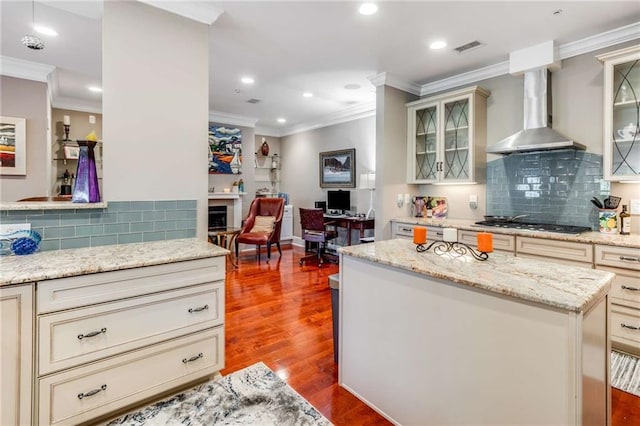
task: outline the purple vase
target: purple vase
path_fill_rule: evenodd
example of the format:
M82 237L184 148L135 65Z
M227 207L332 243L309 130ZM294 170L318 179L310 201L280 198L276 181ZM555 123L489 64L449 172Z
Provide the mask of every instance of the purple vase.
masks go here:
M95 141L78 140L77 142L80 148L76 178L72 199L72 202L81 203L92 203L100 201L100 196L96 166L94 150L96 143Z

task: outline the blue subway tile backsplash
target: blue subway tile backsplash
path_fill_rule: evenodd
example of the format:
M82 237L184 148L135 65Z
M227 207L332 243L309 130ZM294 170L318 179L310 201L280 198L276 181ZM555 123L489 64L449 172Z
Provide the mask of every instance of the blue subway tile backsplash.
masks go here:
M196 200L172 200L170 201L110 201L106 209L77 210L73 209L58 210L10 211L0 212L0 222L8 224L13 223L30 223L32 229L38 231L43 237L39 250L44 251L139 242L196 237Z
M491 161L487 164L487 215L510 216L524 214L528 215L523 221L586 226L597 229L597 211L589 200L594 196L603 199L609 195L610 185L603 179L602 156L581 151L551 151L545 152L513 155L507 156Z

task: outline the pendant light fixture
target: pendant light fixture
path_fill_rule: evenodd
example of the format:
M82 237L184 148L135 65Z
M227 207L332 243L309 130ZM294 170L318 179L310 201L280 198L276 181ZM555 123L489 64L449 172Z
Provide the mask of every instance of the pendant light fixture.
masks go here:
M40 50L44 49L45 45L43 41L38 37L34 35L25 35L21 40L24 45L31 49L36 50ZM32 0L32 30L35 26L35 0Z

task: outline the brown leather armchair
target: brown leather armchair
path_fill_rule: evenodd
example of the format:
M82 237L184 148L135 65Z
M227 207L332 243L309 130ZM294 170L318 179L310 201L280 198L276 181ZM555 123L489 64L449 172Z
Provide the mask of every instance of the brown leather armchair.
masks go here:
M256 245L258 260L260 259L260 247L266 244L267 252L267 263L270 259L271 251L271 245L275 243L281 257L282 253L280 244L281 226L284 209L284 198L255 198L251 204L248 216L245 220L239 235L235 240L235 249L236 259L238 259L238 252L240 243Z

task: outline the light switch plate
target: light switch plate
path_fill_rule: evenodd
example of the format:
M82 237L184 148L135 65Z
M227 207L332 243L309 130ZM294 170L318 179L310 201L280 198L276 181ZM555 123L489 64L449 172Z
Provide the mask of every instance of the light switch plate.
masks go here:
M19 224L0 224L0 234L8 234L19 231L23 230L27 230L27 231L31 230L31 224L29 223L21 223Z
M630 202L630 214L635 215L640 215L640 199L631 199Z

